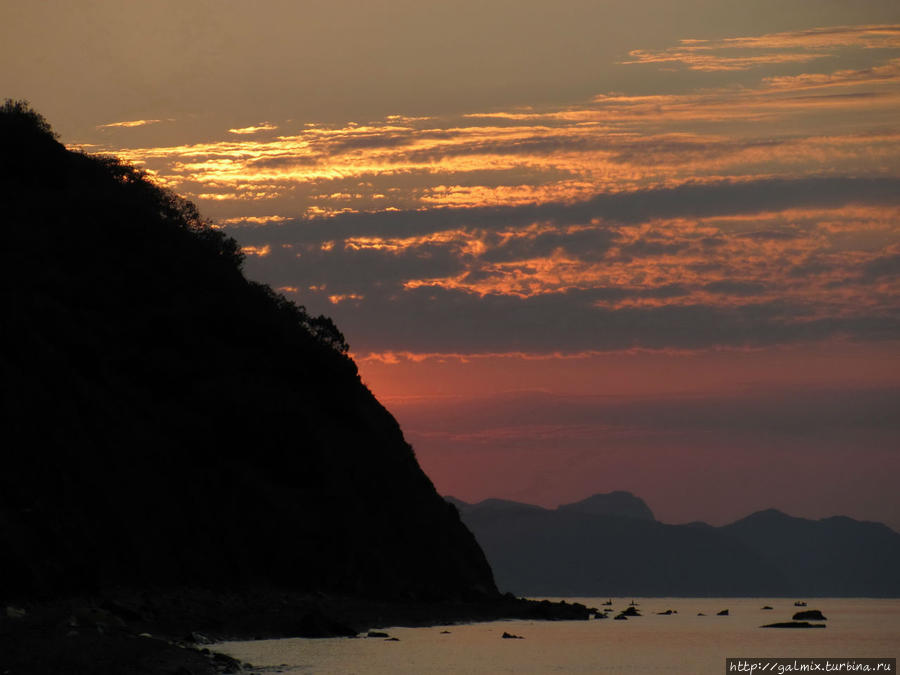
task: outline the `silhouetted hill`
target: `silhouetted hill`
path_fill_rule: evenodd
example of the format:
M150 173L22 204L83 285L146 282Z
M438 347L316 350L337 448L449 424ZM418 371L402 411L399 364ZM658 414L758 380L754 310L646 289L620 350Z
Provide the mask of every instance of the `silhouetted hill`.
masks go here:
M125 586L139 588L191 586L211 589L261 586L410 600L490 598L497 594L486 559L454 508L441 499L419 467L395 420L361 383L342 335L326 317L313 317L267 288L242 277L239 246L201 218L193 205L153 185L139 171L116 160L69 151L56 140L45 121L25 106L7 102L0 111L0 193L3 212L2 353L3 464L0 473L0 602Z
M900 535L881 523L857 521L848 517L836 516L815 521L792 517L773 509L755 513L719 530L760 554L765 559L781 569L796 596L875 596L900 597Z
M693 527L666 525L647 518L586 512L579 507L582 503L606 505L608 495L599 495L574 505L564 505L554 510L506 501L504 508L496 508L497 500L489 500L460 509L462 517L482 546L501 590L532 596L593 596L628 595L643 596L694 595L706 596L743 595L748 588L760 591L779 575L776 569L738 543L717 532ZM626 503L643 505L643 501L626 493L630 498Z
M552 510L526 504L491 499L472 505L454 500L464 520L479 541L491 565L500 590L534 596L900 596L900 536L882 524L860 522L841 517L813 521L791 517L774 510L760 512L723 528L701 523L669 525L644 518L586 510L583 505L609 506L609 495L597 495L584 501ZM624 492L628 497L616 498L615 504L644 505L643 501Z
M542 507L513 501L494 498L490 498L472 505L452 497L446 497L446 500L453 504L462 513L475 510L482 514L489 513L516 513L523 511L531 513L536 512L543 512L547 510Z
M557 507L563 511L573 511L593 515L617 516L635 518L643 520L655 521L655 516L643 500L625 491L616 491L605 494L596 494L581 501Z

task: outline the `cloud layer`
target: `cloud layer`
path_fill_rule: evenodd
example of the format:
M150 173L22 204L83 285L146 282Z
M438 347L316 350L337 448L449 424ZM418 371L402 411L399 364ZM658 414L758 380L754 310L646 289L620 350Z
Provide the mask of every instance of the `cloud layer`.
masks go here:
M389 116L381 120L333 125L264 122L228 129L225 140L170 146L117 148L118 155L144 166L159 181L194 198L245 246L247 271L315 310L333 314L360 357L377 359L386 354L574 353L640 349L666 350L741 349L827 340L887 341L900 339L898 216L900 212L900 26L865 24L712 39L687 39L662 51L634 50L620 68L640 63L702 71L760 70L753 84L727 84L656 94L606 93L577 105L480 111L451 116Z
M140 164L155 180L192 199L244 247L246 272L315 312L332 315L348 339L365 382L391 407L437 488L470 499L498 496L552 504L607 490L631 488L667 519L734 518L771 506L814 518L838 512L900 523L896 411L900 376L900 17L892 0L823 3L816 0L528 2L407 3L393 14L361 2L337 22L335 3L281 3L300 20L280 23L247 2L236 41L207 54L194 40L172 40L190 48L162 80L164 90L183 82L178 109L162 104L104 113L128 121L90 130L91 147ZM113 79L95 76L123 62L105 57L81 91ZM197 97L223 114L187 112ZM214 10L223 23L240 2Z

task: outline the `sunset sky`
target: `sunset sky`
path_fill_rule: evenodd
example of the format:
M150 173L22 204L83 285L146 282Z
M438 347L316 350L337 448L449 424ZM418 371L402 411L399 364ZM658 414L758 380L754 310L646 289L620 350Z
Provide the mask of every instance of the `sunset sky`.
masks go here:
M68 146L117 155L147 170L157 182L190 199L245 247L247 276L268 283L312 312L330 314L345 333L365 382L398 419L438 491L471 501L497 496L550 506L621 488L642 496L662 521L724 523L769 506L812 519L838 514L900 525L900 3L895 0L388 0L199 0L58 2L5 2L0 8L0 97L24 98L43 113Z

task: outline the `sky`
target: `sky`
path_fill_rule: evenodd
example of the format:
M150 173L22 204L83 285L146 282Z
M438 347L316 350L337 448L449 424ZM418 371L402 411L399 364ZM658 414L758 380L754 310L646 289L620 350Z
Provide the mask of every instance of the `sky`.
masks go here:
M645 499L661 521L724 524L766 507L813 519L839 514L900 527L900 43L900 5L894 0L442 0L64 2L48 0L0 5L0 96L28 99L70 147L116 155L143 168L154 180L193 201L245 249L245 272L310 310L332 316L346 336L364 381L396 417L438 491L469 501L497 497L551 506L614 490L629 490Z

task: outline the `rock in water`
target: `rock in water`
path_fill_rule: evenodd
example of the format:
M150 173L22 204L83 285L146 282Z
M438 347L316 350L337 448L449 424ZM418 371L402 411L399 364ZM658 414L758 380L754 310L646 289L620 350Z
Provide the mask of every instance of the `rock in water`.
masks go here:
M795 613L792 618L796 621L801 620L813 620L824 621L828 619L822 614L820 610L805 610L800 612Z

